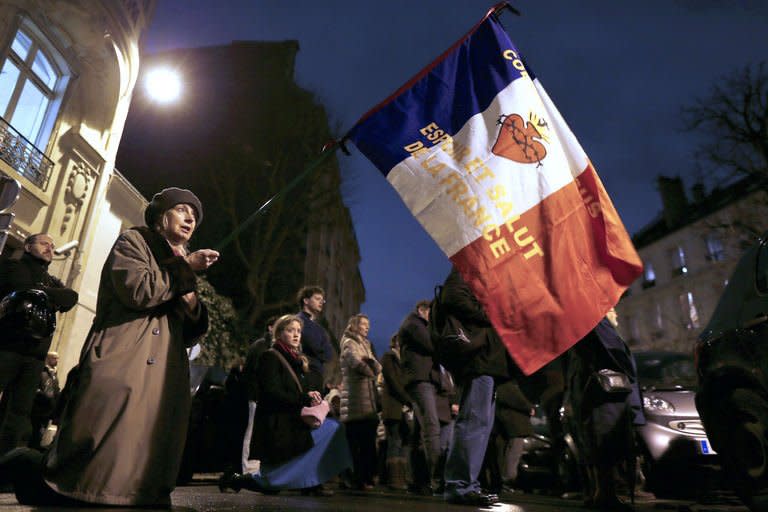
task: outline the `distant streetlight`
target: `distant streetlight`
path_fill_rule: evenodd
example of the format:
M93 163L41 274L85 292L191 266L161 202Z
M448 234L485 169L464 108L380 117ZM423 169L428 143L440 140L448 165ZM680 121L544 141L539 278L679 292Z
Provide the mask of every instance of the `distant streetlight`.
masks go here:
M168 103L176 101L179 97L181 93L181 79L177 71L167 68L159 68L151 70L147 74L144 83L145 89L150 97L154 100L161 103Z

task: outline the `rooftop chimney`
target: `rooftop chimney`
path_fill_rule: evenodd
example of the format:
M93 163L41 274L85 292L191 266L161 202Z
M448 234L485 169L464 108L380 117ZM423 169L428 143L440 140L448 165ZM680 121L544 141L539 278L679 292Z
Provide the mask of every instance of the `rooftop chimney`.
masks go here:
M657 176L658 189L662 200L664 217L668 228L672 229L680 225L684 222L688 209L688 200L686 196L684 187L681 177L677 177Z

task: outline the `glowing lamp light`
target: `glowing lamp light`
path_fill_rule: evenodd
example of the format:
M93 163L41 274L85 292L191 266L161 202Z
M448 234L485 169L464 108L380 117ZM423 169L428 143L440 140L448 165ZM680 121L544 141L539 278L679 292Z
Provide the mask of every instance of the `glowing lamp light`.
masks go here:
M179 97L181 93L181 79L179 75L176 71L166 68L158 68L147 73L145 80L145 87L148 94L153 100L162 103L168 103L176 101Z

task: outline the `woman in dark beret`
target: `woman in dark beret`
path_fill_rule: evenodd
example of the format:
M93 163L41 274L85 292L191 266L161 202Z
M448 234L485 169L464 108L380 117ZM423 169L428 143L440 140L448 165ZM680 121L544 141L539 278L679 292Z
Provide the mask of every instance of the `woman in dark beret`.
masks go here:
M169 506L184 447L190 406L189 369L186 349L208 330L208 315L196 292L195 272L207 269L218 259L218 252L208 249L190 252L186 246L203 217L202 204L193 193L186 189L168 188L154 196L145 211L146 226L132 228L119 235L106 260L101 274L95 316L91 330L82 350L75 380L67 383L70 397L60 422L58 436L42 461L42 478L30 478L31 465L29 459L17 474L15 489L18 501L25 504L48 505L87 503L130 506Z

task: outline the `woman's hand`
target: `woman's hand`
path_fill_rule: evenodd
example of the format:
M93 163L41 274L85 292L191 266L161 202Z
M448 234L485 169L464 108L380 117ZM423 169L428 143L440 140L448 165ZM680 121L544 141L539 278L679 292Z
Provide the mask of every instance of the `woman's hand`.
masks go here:
M200 271L208 268L219 259L219 252L211 249L200 249L186 256L185 259L193 271Z
M319 392L315 391L310 391L308 394L311 400L311 404L312 406L317 405L322 401L322 397Z

